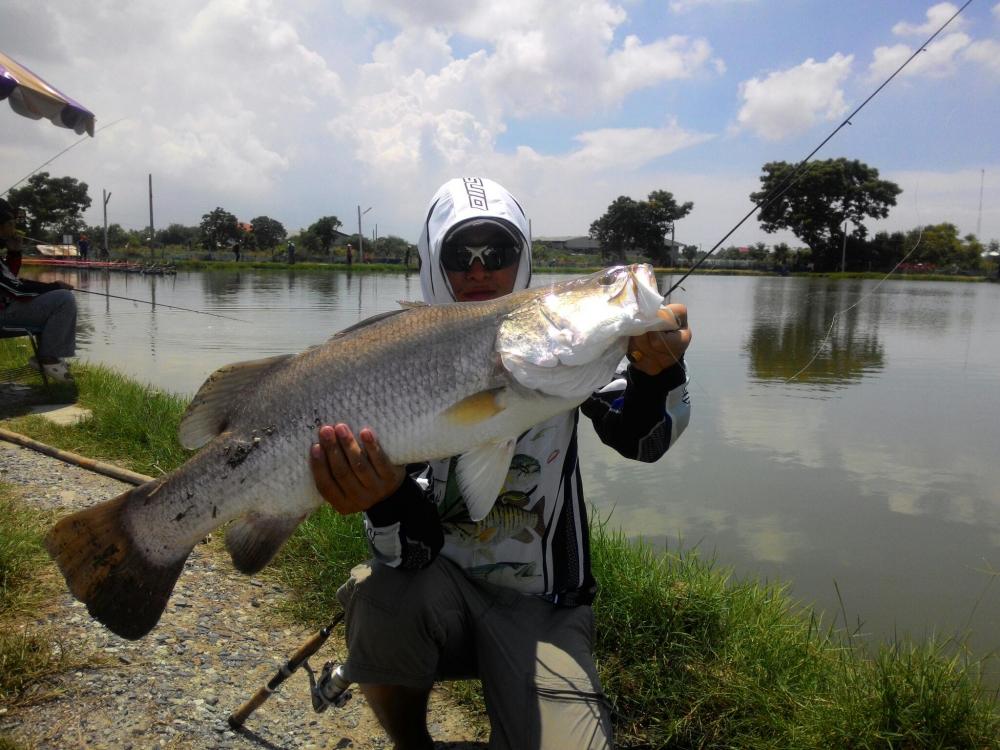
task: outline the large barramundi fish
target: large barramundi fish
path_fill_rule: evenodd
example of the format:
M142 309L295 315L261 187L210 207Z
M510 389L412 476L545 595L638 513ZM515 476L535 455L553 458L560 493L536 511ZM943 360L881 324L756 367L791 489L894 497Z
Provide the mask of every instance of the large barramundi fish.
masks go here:
M179 427L180 442L188 449L203 448L177 470L101 504L60 519L45 540L74 596L86 604L90 614L123 638L141 638L156 625L193 545L219 526L232 521L226 535L227 547L238 570L254 574L266 565L299 524L322 503L306 460L320 425L344 422L356 430L370 425L390 460L402 464L460 455L456 474L473 522L489 514L509 469L517 437L535 424L574 407L611 379L626 350L628 337L652 330L674 330L678 323L663 302L649 265L614 267L592 275L483 302L412 306L371 318L302 353L225 366L210 376L193 399Z

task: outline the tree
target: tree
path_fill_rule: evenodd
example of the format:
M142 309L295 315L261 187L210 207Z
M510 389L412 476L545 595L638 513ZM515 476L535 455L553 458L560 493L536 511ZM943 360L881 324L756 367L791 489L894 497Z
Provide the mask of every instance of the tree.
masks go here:
M215 250L232 242L238 242L240 238L240 232L237 219L234 215L217 206L211 213L203 215L199 229L202 243L208 250Z
M657 265L665 265L667 258L666 235L672 230L673 223L687 215L693 207L692 201L678 205L671 192L663 190L650 192L647 201L636 201L626 196L620 196L610 204L605 214L591 224L590 236L602 244L602 255L609 253L620 262L624 261L626 253L641 251Z
M338 231L342 224L338 218L334 216L326 216L319 219L307 228L307 232L315 238L324 253L329 254L331 248L337 239Z
M281 222L266 216L259 216L250 221L253 230L253 234L258 248L265 250L271 250L284 241L287 236L287 232Z
M844 222L849 221L852 227L849 237L862 242L868 234L863 222L865 218L885 218L901 190L895 183L879 179L878 170L859 161L840 158L811 163L788 185L796 165L785 162L771 162L764 165L760 190L751 194L751 200L762 206L758 217L763 229L770 233L783 229L790 230L811 249L815 270L822 271L839 267L844 238Z
M910 230L906 233L905 250L913 250L907 261L911 263L923 263L939 268L951 266L966 269L978 269L981 265L981 254L984 248L974 235L968 235L963 239L959 237L958 228L949 222Z
M57 239L61 234L76 234L86 227L81 214L91 205L87 184L70 177L51 178L46 171L31 176L24 187L14 189L9 192L8 200L16 208L25 212L27 235L30 239L41 240Z
M158 230L156 233L156 241L161 245L186 245L190 242L194 242L198 238L199 232L199 227L186 226L178 223L172 223L165 229Z

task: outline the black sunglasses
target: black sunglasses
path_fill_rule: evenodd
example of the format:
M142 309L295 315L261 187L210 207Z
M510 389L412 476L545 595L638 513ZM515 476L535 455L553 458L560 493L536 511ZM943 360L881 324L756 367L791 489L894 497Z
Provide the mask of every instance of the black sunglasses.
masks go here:
M487 271L496 271L511 266L519 260L520 248L514 244L501 244L497 243L474 246L459 245L450 243L443 248L441 259L442 266L448 271L455 272L464 272L470 270L473 262L478 259Z

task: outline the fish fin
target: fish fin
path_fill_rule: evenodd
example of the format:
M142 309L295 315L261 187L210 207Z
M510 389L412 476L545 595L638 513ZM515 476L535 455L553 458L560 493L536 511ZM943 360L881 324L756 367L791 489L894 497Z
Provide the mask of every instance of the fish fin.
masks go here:
M428 303L421 301L416 301L398 300L397 302L402 309L413 309L428 306Z
M527 528L520 531L512 537L515 540L525 544L533 542L534 538L531 531Z
M516 443L514 438L503 442L483 445L461 455L458 460L456 469L459 486L471 519L476 522L488 515L494 504L501 489L510 465Z
M543 538L546 526L545 519L545 496L542 496L531 511L536 515L536 523L534 527L535 532L538 534L539 538Z
M478 536L478 540L482 543L489 543L496 535L498 531L498 527L492 527L482 531Z
M454 424L464 426L472 425L486 420L501 412L505 408L500 397L505 390L503 387L478 392L459 401L443 412L443 416Z
M62 518L54 525L45 538L45 546L61 571L73 596L85 604L91 615L119 636L134 640L146 635L158 622L192 547L178 549L173 559L166 562L155 562L147 559L140 546L136 544L123 522L123 515L128 503L145 501L162 485L160 480L139 486L113 499Z
M181 421L178 432L179 440L184 449L197 449L225 430L232 406L237 403L240 392L249 385L258 381L267 371L296 355L284 354L267 358L230 364L215 371L202 385L190 403Z
M343 329L332 336L328 341L334 341L348 335L353 333L358 330L364 328L401 313L406 312L405 308L401 309L395 309L373 315L348 327Z
M237 569L244 574L253 574L264 568L303 520L306 515L268 515L251 512L231 524L226 533L226 546Z

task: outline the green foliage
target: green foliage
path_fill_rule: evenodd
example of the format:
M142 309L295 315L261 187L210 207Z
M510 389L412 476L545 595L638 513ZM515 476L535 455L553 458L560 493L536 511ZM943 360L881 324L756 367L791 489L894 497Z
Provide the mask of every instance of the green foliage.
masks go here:
M41 542L45 518L42 514L27 508L18 500L14 487L0 481L0 618L7 616L44 595L43 587L37 585L38 569L48 560Z
M907 232L904 244L906 250L915 248L907 262L929 264L939 268L951 266L967 269L979 268L981 261L981 254L984 248L974 235L968 235L964 239L959 237L958 228L950 222L913 229Z
M215 250L239 241L241 237L241 233L237 218L232 214L219 207L207 214L203 215L199 228L202 244L206 249Z
M325 505L306 520L284 546L275 561L271 571L292 588L293 596L288 608L298 619L317 626L340 608L335 596L337 588L346 581L353 566L368 559L369 553L361 515L341 516Z
M17 209L24 212L27 236L32 239L55 240L61 239L62 234L77 234L86 227L81 214L91 205L87 184L70 177L53 178L45 171L31 176L23 187L13 189L9 192L8 201Z
M258 216L250 221L257 248L265 250L272 250L279 244L284 241L287 236L287 231L281 222L266 216Z
M620 196L610 204L605 214L590 225L590 236L600 242L605 253L610 253L618 262L623 262L627 253L643 252L655 265L665 265L667 260L665 239L672 227L673 223L687 215L693 207L693 202L678 204L670 191L658 190L650 193L646 201L638 201L626 196Z
M811 248L816 271L822 271L839 268L844 236L844 221L851 222L850 238L861 242L868 234L863 222L867 218L885 218L901 190L895 183L879 179L878 170L859 161L840 158L811 162L790 185L789 180L797 165L784 162L771 162L764 165L760 190L751 194L751 201L762 204L758 217L763 229L770 233L787 228Z
M329 254L331 248L335 242L338 236L338 231L342 224L336 216L326 216L319 219L308 227L306 231L311 239L306 239L305 243L309 248L311 243L318 244L318 248L325 254Z
M108 242L109 248L117 248L124 247L129 238L129 233L119 223L113 223L108 225ZM90 226L86 227L86 232L91 238L92 242L95 247L100 247L104 240L104 231L103 224ZM164 244L179 244L167 242L160 240ZM182 225L171 225L172 227ZM194 229L195 234L198 232Z
M156 242L161 245L175 245L186 246L197 241L199 234L199 227L186 226L178 223L172 223L165 229L158 230L156 233ZM109 228L109 244L110 242L110 226ZM115 243L111 243L113 247Z
M397 236L388 235L384 237L378 237L374 250L370 251L371 255L381 258L403 258L407 250L410 250L411 255L411 259L416 257L416 247L404 239Z

